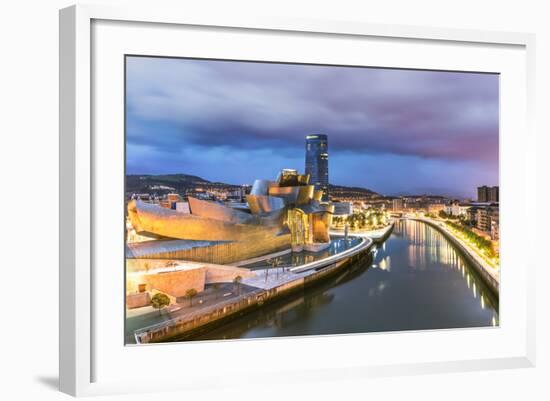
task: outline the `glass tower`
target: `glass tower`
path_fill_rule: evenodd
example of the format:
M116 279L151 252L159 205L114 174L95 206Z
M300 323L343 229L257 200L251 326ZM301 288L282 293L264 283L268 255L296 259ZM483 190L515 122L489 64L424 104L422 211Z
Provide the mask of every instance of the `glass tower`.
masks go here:
M315 135L306 135L306 148L305 169L305 173L310 175L310 184L314 185L316 190L322 190L323 194L321 199L324 201L329 201L329 194L328 187L329 183L328 172L328 142L327 135L315 134Z

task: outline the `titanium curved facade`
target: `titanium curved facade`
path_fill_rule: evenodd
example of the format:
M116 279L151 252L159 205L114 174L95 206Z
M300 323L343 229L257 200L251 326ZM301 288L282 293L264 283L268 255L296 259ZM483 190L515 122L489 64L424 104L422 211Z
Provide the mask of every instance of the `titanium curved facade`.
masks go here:
M284 209L279 210L262 216L250 216L249 220L242 220L242 212L229 208L223 212L215 205L209 207L203 204L201 210L201 215L188 214L188 215L137 200L131 200L128 205L128 216L132 225L136 232L145 235L152 235L175 239L213 241L246 241L258 236L262 236L268 233L275 236L281 231L285 216Z
M256 180L247 199L248 208L236 209L218 201L209 201L188 197L190 213L186 214L162 207L158 204L147 203L140 200L130 200L127 208L129 225L137 234L150 237L154 236L177 241L147 243L143 242L128 245L127 257L140 257L181 256L188 260L208 261L212 263L225 263L257 256L280 250L286 246L295 251L309 250L318 251L330 245L329 229L334 211L333 203L320 202L322 190L314 191L314 185L309 184L310 174L299 174L295 169L283 169L276 181L264 180Z
M305 173L310 176L310 183L314 185L316 191L320 189L323 193L321 200L325 202L329 200L329 191L328 187L329 183L328 166L328 139L327 135L320 134L306 135L306 146L305 169Z

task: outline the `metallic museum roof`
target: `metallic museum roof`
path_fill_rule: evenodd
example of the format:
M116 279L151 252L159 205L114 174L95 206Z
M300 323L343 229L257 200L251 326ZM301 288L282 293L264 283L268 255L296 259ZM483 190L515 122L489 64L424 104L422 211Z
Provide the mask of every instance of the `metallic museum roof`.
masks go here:
M322 191L315 191L313 185L309 184L310 176L306 174L302 175L293 169L284 169L279 174L276 181L260 179L254 182L250 194L246 196L249 211L232 207L225 203L210 201L189 197L189 213L183 213L139 200L131 200L128 205L128 216L136 232L144 235L153 234L172 239L128 246L128 256L137 258L145 255L176 252L197 247L207 247L223 242L261 241L268 242L290 230L293 244L329 243L328 229L334 209L333 204L320 202Z

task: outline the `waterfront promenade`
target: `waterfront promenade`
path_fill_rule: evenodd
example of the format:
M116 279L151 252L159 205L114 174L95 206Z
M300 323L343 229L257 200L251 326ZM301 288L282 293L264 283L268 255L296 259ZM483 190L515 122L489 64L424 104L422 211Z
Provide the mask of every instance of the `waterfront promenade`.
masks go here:
M366 230L352 231L348 232L348 236L352 236L371 239L375 243L379 243L384 241L391 233L393 229L394 225L394 221L391 221L390 224L382 228L374 230ZM330 235L344 235L344 230L330 230Z
M203 300L196 299L193 307L187 307L182 305L171 307L162 315L155 316L151 315L158 323L134 330L134 338L137 343L145 343L165 340L172 337L189 335L215 323L220 322L231 316L238 315L249 309L262 306L265 302L272 301L296 290L302 289L323 278L335 273L345 266L348 262L366 252L375 243L372 239L364 237L358 245L338 254L306 264L294 267L279 267L266 270L253 270L254 275L243 279L240 285L229 284L223 285L227 292L223 297L215 299L210 296Z

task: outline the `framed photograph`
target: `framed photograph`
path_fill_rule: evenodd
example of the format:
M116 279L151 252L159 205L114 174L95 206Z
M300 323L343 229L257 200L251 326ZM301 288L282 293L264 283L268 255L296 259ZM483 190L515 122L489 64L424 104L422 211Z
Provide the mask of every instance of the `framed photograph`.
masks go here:
M256 382L312 380L533 366L535 353L533 259L523 238L533 227L536 210L528 200L529 188L535 185L534 135L530 128L534 80L533 61L534 36L527 34L377 25L349 22L227 18L91 6L74 6L60 11L60 388L73 395L208 388L237 382L240 376Z

